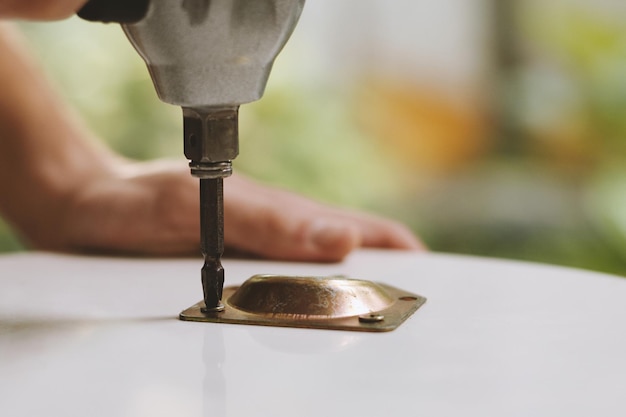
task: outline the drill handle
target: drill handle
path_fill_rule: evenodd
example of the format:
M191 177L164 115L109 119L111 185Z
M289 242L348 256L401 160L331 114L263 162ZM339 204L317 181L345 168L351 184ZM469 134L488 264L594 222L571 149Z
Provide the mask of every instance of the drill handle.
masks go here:
M77 13L79 17L89 21L97 21L107 23L113 22L130 24L135 23L141 20L146 16L150 4L150 0L89 0Z

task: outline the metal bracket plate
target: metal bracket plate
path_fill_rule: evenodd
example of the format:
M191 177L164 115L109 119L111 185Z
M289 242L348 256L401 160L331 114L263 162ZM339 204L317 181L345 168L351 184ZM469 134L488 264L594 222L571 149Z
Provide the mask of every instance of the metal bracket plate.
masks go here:
M277 278L273 276L254 276L240 287L228 287L224 288L223 296L224 310L220 312L207 312L203 311L205 304L201 301L180 313L179 318L184 321L191 321L271 326L376 332L384 332L394 330L426 302L426 298L382 283L373 283L366 281L344 279L343 288L347 281L351 287L353 282L362 283L374 286L376 291L381 292L386 302L384 308L371 309L366 312L358 311L353 315L346 315L345 311L349 311L344 308L340 317L334 316L331 310L326 315L301 313L295 314L287 314L276 310L276 308L255 310L244 305L242 309L241 297L236 294L239 289L247 286L248 282L256 277L267 278ZM255 304L259 304L258 300L267 296L262 289L250 288ZM333 293L331 303L338 304L345 301L337 297L337 287L330 290L323 288L322 293ZM299 300L306 300L299 305L310 305L315 303L306 301L307 294L299 295L289 294L281 299L287 298L291 295ZM310 280L306 283L319 278L285 277L278 277L284 281L300 278ZM351 288L347 299L351 299L360 295ZM276 306L276 294L269 294L272 304ZM342 278L333 277L332 282ZM320 279L326 283L328 279ZM315 298L315 302L321 301Z

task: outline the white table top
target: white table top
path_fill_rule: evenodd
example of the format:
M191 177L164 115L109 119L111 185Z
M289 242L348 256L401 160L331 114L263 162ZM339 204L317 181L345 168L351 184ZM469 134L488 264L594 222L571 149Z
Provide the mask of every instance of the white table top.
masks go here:
M199 259L171 260L82 257L35 253L0 256L0 416L95 417L184 416L188 417L257 416L415 416L626 416L626 279L563 268L468 257L361 250L341 264L320 265L226 260L227 284L240 283L255 273L330 275L340 273L387 283L428 297L428 302L397 330L389 333L365 333L184 322L175 319L180 311L200 300Z

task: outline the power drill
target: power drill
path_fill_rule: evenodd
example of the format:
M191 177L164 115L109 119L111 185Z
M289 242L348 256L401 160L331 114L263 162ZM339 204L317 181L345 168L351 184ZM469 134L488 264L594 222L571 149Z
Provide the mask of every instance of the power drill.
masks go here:
M232 174L232 161L238 154L238 112L240 104L256 101L262 96L274 60L290 36L300 16L305 0L89 0L77 14L85 20L120 23L129 40L146 63L158 95L162 101L182 107L184 126L184 154L190 161L191 174L200 180L201 246L204 262L201 272L205 306L203 310L207 314L221 311L225 308L221 302L224 280L224 272L221 262L224 246L223 179Z

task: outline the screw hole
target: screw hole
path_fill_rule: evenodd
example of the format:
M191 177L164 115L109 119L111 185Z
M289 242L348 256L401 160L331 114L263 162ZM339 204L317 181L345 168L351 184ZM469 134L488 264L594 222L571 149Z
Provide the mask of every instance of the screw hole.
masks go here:
M400 297L399 300L406 301L416 301L417 299L417 297L411 296L402 296L404 297Z

